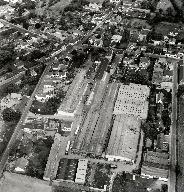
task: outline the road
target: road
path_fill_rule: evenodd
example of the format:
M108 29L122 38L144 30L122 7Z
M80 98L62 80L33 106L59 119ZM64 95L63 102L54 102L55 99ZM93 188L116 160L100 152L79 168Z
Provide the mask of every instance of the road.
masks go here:
M71 49L71 46L67 46L66 50L64 52L62 48L60 52L60 50L55 52L56 54L51 55L54 56L47 59L51 59L50 60L47 65L44 71L39 80L39 81L28 102L27 105L22 113L22 115L16 127L15 128L14 132L2 156L0 164L0 175L2 175L4 169L6 164L6 162L8 159L9 153L11 149L14 144L19 133L20 132L22 123L24 123L35 96L38 91L41 84L44 79L44 77L48 72L53 62L52 58L58 55L62 52L62 56L65 57ZM99 25L95 27L92 31L87 34L86 38L89 38L90 35L94 33L94 31L98 29L104 22L107 18L112 16L113 12L118 8L121 3L121 1L120 1L115 8L115 9L110 12L102 21ZM1 22L5 24L9 24L9 25L25 32L25 29L22 28L0 19L0 23ZM82 40L73 45L82 45L82 44L85 40L85 38L82 39ZM26 30L26 32L31 33L32 35L36 35L35 34ZM72 48L73 50L73 47Z
M44 37L39 34L34 32L32 32L21 27L17 25L15 25L5 20L1 19L0 18L0 22L5 25L7 25L18 30L23 33L28 33L33 36L35 37L39 37L38 36L42 38Z
M176 139L177 139L176 135L177 131L176 132L177 126L177 98L178 80L178 63L176 62L174 62L173 76L173 80L172 97L172 113L171 118L172 124L170 132L170 146L169 144L170 150L169 148L170 156L170 160L169 175L168 192L175 192L176 190L176 174L177 154L177 150L176 152L177 146Z
M26 73L24 72L26 71L23 71L21 72L16 75L12 77L7 79L0 83L0 86L4 86L3 85L11 82L14 81L19 78Z
M2 174L7 160L9 155L10 150L14 144L17 137L21 129L21 126L22 124L25 120L27 116L27 112L28 113L34 99L35 95L37 92L43 80L45 75L48 71L50 69L50 65L47 65L45 69L35 89L30 97L30 99L28 101L27 105L22 113L22 115L17 125L16 126L16 127L8 144L7 147L2 156L0 164L0 175Z

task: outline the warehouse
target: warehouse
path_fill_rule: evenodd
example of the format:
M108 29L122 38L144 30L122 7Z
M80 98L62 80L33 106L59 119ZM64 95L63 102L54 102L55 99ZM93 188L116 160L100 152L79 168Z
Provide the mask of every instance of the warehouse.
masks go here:
M63 181L65 178L65 174L67 169L68 159L64 158L62 160L61 158L59 165L56 178L58 180L62 179Z
M84 79L86 75L86 70L81 70L75 77L72 83L67 91L67 93L61 105L58 110L58 114L61 115L63 115L74 116L74 112L79 102L87 83Z
M140 132L141 120L133 116L123 115L117 115L115 118L114 123L111 134L107 150L107 153L106 158L108 158L108 160L114 160L127 161L135 162L140 138Z
M114 109L114 113L115 115L120 114L133 115L138 117L142 119L146 119L147 118L148 108L148 104L147 97L149 96L150 90L146 85L132 84L132 83L129 85L120 84L120 86L117 98Z

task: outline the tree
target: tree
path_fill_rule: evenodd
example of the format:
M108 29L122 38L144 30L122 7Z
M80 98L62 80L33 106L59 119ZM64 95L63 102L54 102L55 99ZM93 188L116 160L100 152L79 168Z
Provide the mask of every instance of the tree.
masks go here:
M10 122L15 121L13 122L18 122L21 116L21 112L17 111L12 110L14 109L9 108L5 108L2 113L3 119L5 122Z
M0 69L6 65L7 63L12 61L13 53L11 50L6 50L0 49Z
M146 136L147 137L151 139L155 139L157 137L158 131L155 126L155 125L150 122L146 122L144 123L143 123L141 127L144 132Z
M7 1L1 0L0 2L0 6L7 5L9 3Z
M17 85L13 83L9 83L11 84L7 84L9 85L5 87L3 91L7 94L16 93L20 91L20 87Z
M44 179L43 178L45 167L47 162L51 147L53 143L53 141L52 137L48 137L47 139L38 139L34 144L34 156L30 159L29 164L26 170L27 175L34 177L36 177L40 179Z
M184 93L184 85L179 85L178 88L177 96L178 98L182 96Z

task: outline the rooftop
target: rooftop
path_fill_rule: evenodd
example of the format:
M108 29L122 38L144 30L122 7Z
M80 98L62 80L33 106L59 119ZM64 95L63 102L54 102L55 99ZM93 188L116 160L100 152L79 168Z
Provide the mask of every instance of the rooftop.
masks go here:
M116 156L131 160L136 160L137 148L139 142L140 132L141 120L133 116L123 115L116 115L113 126L110 139L108 146L107 154L110 156Z

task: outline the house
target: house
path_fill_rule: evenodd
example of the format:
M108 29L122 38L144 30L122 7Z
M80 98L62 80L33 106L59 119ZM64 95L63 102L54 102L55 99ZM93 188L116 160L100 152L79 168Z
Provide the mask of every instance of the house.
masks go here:
M146 35L140 34L139 35L139 41L146 41Z
M145 52L146 50L146 46L142 46L141 48L142 49L140 50Z
M119 0L110 0L110 3L119 3L121 1Z
M178 82L180 85L183 84L184 76L184 66L182 62L183 61L181 61L178 66Z
M139 39L139 31L134 29L132 30L130 30L130 41L135 42L137 42Z
M168 177L169 159L169 154L164 152L154 151L146 151L148 152L144 153L144 159L143 164L141 170L141 175L145 177L152 178L158 178L159 180L163 180L167 181Z
M14 93L12 93L8 95L1 100L0 104L1 110L4 110L6 108L11 108L16 106L20 101L22 97L22 95L20 94Z
M29 99L27 96L23 96L20 100L20 101L15 107L16 112L18 110L19 111L23 111Z
M45 84L42 84L42 85L39 90L35 96L36 100L41 101L39 102L44 102L48 99L54 96L55 92L55 88L54 83L50 81L51 82L45 82Z
M167 15L167 11L169 7L172 11L171 15L172 14L175 12L175 11L173 6L170 0L161 0L157 3L156 10L160 10L161 9L165 15L166 13Z
M141 57L140 60L139 67L143 68L147 68L150 64L150 60L146 57Z
M102 47L103 43L103 40L101 39L95 39L94 42L94 46L98 47Z
M62 71L64 72L57 71L53 71L52 75L49 77L54 78L58 78L62 79L67 77L66 72Z
M134 50L137 46L136 43L129 43L128 48L129 52L130 51Z
M33 68L30 72L31 74L31 76L37 76L37 74Z
M176 43L176 39L174 38L170 38L169 41L170 46L171 45L175 45Z
M154 68L152 79L152 83L155 84L159 85L162 81L163 77L163 70L161 62L156 62Z
M100 11L101 7L102 9L102 4L92 3L88 4L90 5L83 7L86 9L92 11Z
M14 171L18 173L25 173L26 169L27 166L29 162L26 158L23 157L19 158L16 162L16 163Z
M169 142L170 138L169 140L169 135L164 135L164 133L161 133L157 135L157 148L162 150L164 152L168 152L169 148Z
M164 36L164 41L167 42L169 41L169 37L168 36Z
M132 61L130 58L126 57L123 59L124 66L125 65L129 65Z
M166 69L164 69L163 74L163 82L171 82L173 78L173 70L171 70L168 68Z
M154 41L154 46L160 45L161 43L161 41L156 40L152 40Z
M161 84L161 89L165 89L168 93L171 89L172 91L173 83L172 82L161 82L160 86Z
M25 68L24 67L24 62L18 61L20 62L17 62L14 64L16 68L17 67L19 69Z
M61 70L64 66L63 65L63 64L56 62L58 63L54 63L53 67L52 65L52 70L55 71Z
M111 42L120 42L122 38L122 36L118 35L113 35L111 39Z
M4 24L0 22L0 29L4 27Z

